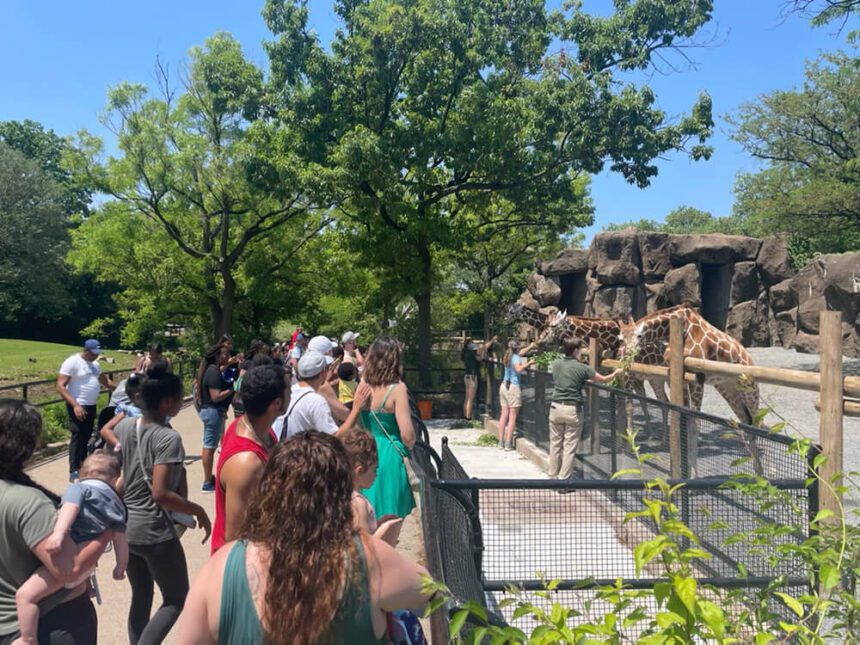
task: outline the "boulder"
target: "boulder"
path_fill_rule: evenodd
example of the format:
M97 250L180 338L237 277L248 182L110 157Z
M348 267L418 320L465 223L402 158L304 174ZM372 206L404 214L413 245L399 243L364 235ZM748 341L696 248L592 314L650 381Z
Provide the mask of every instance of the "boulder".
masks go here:
M792 308L787 310L778 312L773 316L771 329L772 341L773 344L779 344L786 348L791 348L797 333L797 308Z
M537 311L540 309L540 305L538 301L534 298L529 290L525 290L520 296L517 301L518 303L522 304L525 308Z
M783 236L764 238L756 260L763 281L766 287L774 285L792 277L796 272L792 267L788 250L787 239Z
M669 306L669 302L665 294L665 283L654 283L652 284L645 284L646 312L649 314Z
M640 232L637 234L639 250L641 258L642 274L647 278L653 278L662 277L672 269L669 251L668 234L655 232Z
M628 316L634 315L636 306L636 290L634 287L622 286L604 287L596 292L593 303L593 316L598 318L611 319L627 319Z
M829 308L843 312L843 319L853 322L860 313L860 252L825 255L818 258L823 264L825 268L823 279L825 284L824 292Z
M767 300L762 296L754 300L742 302L733 306L728 313L726 321L726 332L738 340L746 347L763 347L770 346L771 340L769 326Z
M554 259L540 264L540 273L546 276L555 276L588 271L588 264L590 249L570 248L566 248L559 252Z
M825 267L820 261L820 256L808 264L797 274L790 280L791 288L795 293L798 302L802 302L808 298L822 296L826 285L824 279Z
M755 261L762 243L761 239L720 234L685 235L670 235L668 243L670 256L673 266L680 266L695 262L702 264L723 264L746 261Z
M771 287L768 292L770 305L773 311L782 311L791 309L797 306L797 295L792 286L792 280L787 279Z
M860 324L854 324L843 322L842 325L842 344L844 356L856 358L860 356Z
M816 335L820 334L820 311L827 309L826 299L822 296L813 296L805 299L801 299L797 309L797 313L798 329Z
M667 273L664 281L665 289L664 294L670 305L689 304L695 307L701 307L701 275L697 264L689 264Z
M797 351L803 353L819 353L819 336L807 333L802 331L798 331L792 343L791 347Z
M561 289L559 285L551 279L537 273L532 273L527 280L528 290L540 304L543 307L554 305L558 305L561 297Z
M760 287L756 263L752 261L744 261L733 264L729 300L729 306L733 307L740 303L758 299Z
M600 233L596 235L592 244L596 261L595 271L597 279L604 285L622 285L635 286L639 284L640 278L640 257L637 236L635 229L630 228L622 231Z

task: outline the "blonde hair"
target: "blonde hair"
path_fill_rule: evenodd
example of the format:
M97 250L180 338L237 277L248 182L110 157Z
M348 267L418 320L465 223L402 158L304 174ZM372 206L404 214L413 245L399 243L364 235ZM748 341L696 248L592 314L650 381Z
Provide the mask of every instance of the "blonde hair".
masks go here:
M508 367L510 364L512 356L518 352L520 348L520 344L516 339L512 339L508 341L507 348L504 354L503 359L503 363L505 367Z

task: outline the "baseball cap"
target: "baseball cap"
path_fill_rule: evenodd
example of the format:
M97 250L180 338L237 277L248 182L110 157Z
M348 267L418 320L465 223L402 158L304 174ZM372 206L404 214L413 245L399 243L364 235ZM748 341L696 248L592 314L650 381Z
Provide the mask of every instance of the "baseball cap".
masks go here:
M351 331L348 331L343 334L341 343L346 343L351 341L355 341L359 336L359 334Z
M317 351L308 351L299 359L297 369L298 377L302 379L308 378L312 378L320 374L325 368L327 364L325 356Z
M85 350L97 355L103 353L99 341L95 339L87 339L84 344L84 348Z
M312 337L308 344L308 351L317 352L324 355L326 359L326 363L330 364L333 360L332 356L325 355L331 352L335 345L331 341L330 339L322 335Z

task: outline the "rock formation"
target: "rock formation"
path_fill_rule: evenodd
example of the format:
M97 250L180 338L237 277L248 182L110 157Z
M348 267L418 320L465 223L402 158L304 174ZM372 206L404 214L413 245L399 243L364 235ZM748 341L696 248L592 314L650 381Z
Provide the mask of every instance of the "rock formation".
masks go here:
M792 268L785 239L778 237L763 240L722 234L674 235L628 229L596 234L590 249L563 249L554 259L539 263L519 301L532 310L557 306L570 314L604 318L637 317L675 304L686 303L698 307L707 320L749 346L779 345L805 352L818 352L818 312L823 309L838 310L842 313L844 354L860 357L860 252L820 256L797 273Z

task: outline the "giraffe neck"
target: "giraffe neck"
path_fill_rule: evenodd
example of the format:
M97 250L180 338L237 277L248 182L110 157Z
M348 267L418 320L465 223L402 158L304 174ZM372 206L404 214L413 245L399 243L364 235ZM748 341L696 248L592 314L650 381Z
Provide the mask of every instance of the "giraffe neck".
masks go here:
M620 344L620 326L617 321L574 317L567 317L563 322L561 326L561 333L569 333L579 338L585 339L596 338L604 348L608 349L613 352L617 351Z

